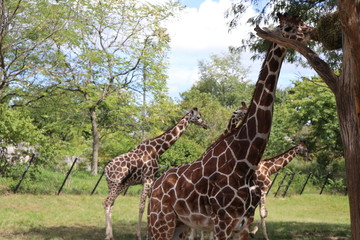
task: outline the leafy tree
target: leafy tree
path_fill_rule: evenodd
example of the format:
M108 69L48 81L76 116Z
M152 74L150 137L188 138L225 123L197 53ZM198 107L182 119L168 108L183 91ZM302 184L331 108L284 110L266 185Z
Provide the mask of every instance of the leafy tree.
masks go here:
M55 148L50 142L50 139L43 135L43 130L39 129L32 123L32 119L20 111L1 106L0 107L0 147L3 152L0 156L0 176L9 176L14 165L21 163L21 159L33 153L37 153L35 164L36 166L41 165L47 165L46 159L53 157ZM17 146L18 143L22 143L28 147L35 146L38 148L34 149L29 148L29 152L23 152L21 156L15 156L9 157L5 149L10 145Z
M333 163L341 159L342 151L338 120L336 113L336 106L335 99L332 93L322 80L317 77L309 79L305 78L295 81L293 87L287 89L280 94L280 98L275 107L274 118L270 140L266 155L269 156L274 156L289 148L293 143L302 140L306 140L308 148L311 154L315 156L321 170L321 174L325 174L325 169Z
M215 97L224 106L234 108L240 105L241 101L250 99L252 95L252 87L247 79L248 68L247 70L240 64L241 60L241 52L233 50L230 50L225 53L211 55L209 61L203 60L199 61L200 80L191 88L201 92L208 93Z
M341 1L328 0L326 1L314 1L278 0L276 1L266 1L264 6L271 6L275 11L278 10L284 11L305 17L306 23L314 25L318 27L318 38L321 41L316 46L328 46L324 42L330 39L329 43L336 49L340 48L343 50L338 54L330 50L324 50L323 56L326 61L322 60L316 53L308 47L298 42L283 38L273 33L266 32L256 29L258 36L265 39L270 40L291 49L295 50L303 55L311 66L329 87L335 96L341 136L344 152L347 182L349 197L352 234L352 239L360 239L360 213L359 209L360 193L357 188L360 184L360 176L358 172L360 165L360 120L359 116L360 102L359 94L360 90L360 60L358 56L360 52L360 10L358 1L345 0ZM334 20L320 23L321 18L325 15L333 14L336 9L339 17ZM242 12L244 8L243 1L235 4L233 8L235 14ZM266 19L273 19L274 14L268 14L264 11L259 14L259 17L266 16ZM334 35L336 38L327 38L326 35ZM319 48L315 48L316 52L321 52ZM343 39L340 41L335 41L331 39ZM339 28L342 31L332 31ZM255 44L253 49L259 49ZM340 24L336 24L336 19L340 22ZM258 1L248 0L252 3ZM335 43L341 43L339 47ZM327 26L327 30L320 32L326 28ZM334 62L339 64L333 65Z
M39 75L44 64L43 60L45 56L51 54L49 39L56 34L63 28L65 23L62 19L67 16L66 12L59 4L52 1L44 0L34 1L0 0L0 24L1 28L0 33L0 104L11 104L11 100L18 97L27 96L30 102L43 97L43 94L35 95L28 95L26 89L30 86L36 85L46 87L47 85Z
M162 27L162 22L171 16L178 8L178 4L170 2L160 5L140 3L134 0L126 1L95 2L88 0L80 2L74 7L70 4L70 9L73 13L70 23L61 35L57 35L52 39L56 47L57 58L47 59L52 67L45 72L47 76L64 90L80 93L82 105L87 110L91 125L92 143L92 173L96 175L101 135L101 126L99 122L99 117L103 119L111 119L111 117L98 115L110 113L108 111L100 111L111 104L105 103L111 99L134 99L134 93L141 91L143 87L144 72L146 72L146 91L159 92L164 91L166 77L164 73L166 53L169 39L166 33L166 29Z

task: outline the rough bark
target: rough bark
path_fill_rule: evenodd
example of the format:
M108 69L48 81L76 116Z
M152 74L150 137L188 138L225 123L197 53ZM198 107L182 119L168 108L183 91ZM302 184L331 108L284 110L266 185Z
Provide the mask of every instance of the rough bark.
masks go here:
M337 84L337 90L335 94L342 138L344 149L344 155L346 162L346 170L350 210L352 237L353 240L360 240L360 173L359 175L360 167L360 57L360 0L338 0L340 19L343 31L343 66L341 75Z
M339 11L343 32L343 62L341 76L336 76L326 63L315 53L310 49L302 44L292 40L284 38L273 33L263 31L258 26L255 30L258 36L295 50L302 54L313 68L326 83L333 92L336 98L337 110L344 153L346 168L347 183L350 207L351 227L353 240L360 240L360 189L359 191L360 182L360 82L360 0L338 0Z
M98 171L98 155L100 144L100 138L97 123L96 107L91 107L89 110L91 122L92 130L92 139L93 137L92 152L91 170L91 174L96 175Z

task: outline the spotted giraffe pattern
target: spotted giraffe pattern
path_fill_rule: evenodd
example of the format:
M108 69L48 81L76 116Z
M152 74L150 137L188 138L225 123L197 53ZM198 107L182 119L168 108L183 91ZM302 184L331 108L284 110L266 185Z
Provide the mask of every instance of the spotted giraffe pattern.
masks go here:
M261 191L261 196L259 209L261 218L258 224L256 225L251 233L254 236L258 230L259 226L262 225L263 235L264 239L269 239L267 233L266 227L265 220L268 214L268 212L265 206L266 195L272 182L270 176L275 173L284 168L297 154L305 158L310 161L311 161L310 155L308 154L308 150L305 142L301 142L301 143L285 152L275 157L269 159L265 159L260 162L255 173L257 183Z
M229 239L233 231L240 233L241 239L248 239L250 225L253 219L254 211L260 201L260 190L256 185L253 177L257 166L265 149L270 132L275 94L280 67L286 52L285 48L273 43L270 47L262 67L249 109L241 124L229 133L215 141L197 161L170 169L158 179L153 184L149 202L148 213L149 230L152 240L184 239L190 226L196 229L214 232L216 240ZM300 18L295 18L279 15L280 21L279 32L295 37L299 41L307 40L309 27L304 25Z
M245 116L248 110L248 109L245 102L241 102L242 106L234 111L229 121L226 129L222 135L220 137L224 136L230 132L234 129L235 129L238 124ZM193 228L192 227L188 240L194 240L196 236L196 230ZM204 240L204 233L205 232L201 231L200 236L200 240ZM210 235L209 240L212 240L213 238L213 234L211 231Z
M143 184L143 188L141 194L137 232L137 238L141 240L141 235L140 231L141 227L141 221L145 205L145 200L148 195L156 173L158 169L157 159L172 145L177 141L190 123L202 126L203 128L207 128L202 119L198 109L194 108L181 119L175 126L156 138L144 141L129 152L119 156L110 161L105 168L106 177L109 193L103 204L105 210L106 226L106 239L114 239L113 235L111 217L111 211L115 200L119 194L132 185Z

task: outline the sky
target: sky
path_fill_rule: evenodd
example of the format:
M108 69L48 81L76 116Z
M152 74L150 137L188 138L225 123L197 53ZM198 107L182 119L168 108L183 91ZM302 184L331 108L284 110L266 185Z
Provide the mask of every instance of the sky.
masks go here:
M243 16L241 23L237 28L229 32L227 26L227 20L224 16L226 11L231 5L231 0L180 0L181 4L188 6L181 14L166 24L171 39L169 56L168 83L169 95L174 98L178 98L180 93L189 90L194 83L199 79L198 68L198 62L201 60L209 60L211 55L226 52L229 46L239 47L242 39L246 39L251 31L254 32L253 27L246 23L247 19L256 14L251 5L247 10ZM285 88L291 86L292 81L299 79L302 76L312 76L316 73L311 69L304 69L289 63L284 63L281 70L278 86L280 88ZM253 53L247 52L242 52L241 64L244 68L249 67L250 71L247 77L254 84L257 80L262 62L262 59L254 61L250 59Z

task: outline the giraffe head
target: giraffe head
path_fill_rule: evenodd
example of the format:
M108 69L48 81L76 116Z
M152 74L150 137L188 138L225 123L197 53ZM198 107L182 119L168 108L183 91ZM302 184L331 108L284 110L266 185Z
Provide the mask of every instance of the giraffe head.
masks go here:
M242 106L236 110L235 109L234 114L237 116L235 117L241 120L244 119L245 116L248 110L247 106L245 102L241 102L241 104Z
M307 159L305 160L311 161L312 161L312 160L308 152L308 151L305 141L302 141L299 145L296 150L296 153L305 158Z
M193 123L202 127L205 129L208 129L208 125L204 123L203 119L202 118L199 110L197 110L199 109L195 107L188 113L190 117L189 118L189 123Z
M286 14L277 13L277 17L279 18L280 24L277 28L281 33L283 37L295 40L302 42L304 42L315 39L314 38L312 33L316 30L315 29L311 27L304 24L300 17L292 17L285 13Z

